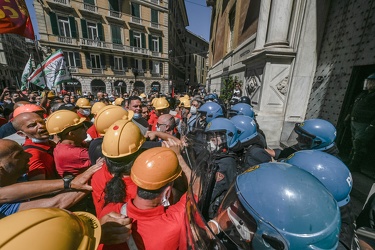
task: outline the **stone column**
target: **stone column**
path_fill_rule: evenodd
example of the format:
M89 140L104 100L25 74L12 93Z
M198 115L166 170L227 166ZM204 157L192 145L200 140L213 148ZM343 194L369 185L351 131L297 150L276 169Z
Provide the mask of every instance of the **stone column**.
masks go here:
M260 10L259 15L257 31L256 38L256 42L255 46L254 51L258 51L263 49L266 39L268 22L270 13L271 0L261 0Z
M267 39L265 46L279 46L277 45L285 46L289 45L288 37L289 25L290 23L293 4L293 0L282 0L284 1L277 0L273 0L272 2L268 28Z

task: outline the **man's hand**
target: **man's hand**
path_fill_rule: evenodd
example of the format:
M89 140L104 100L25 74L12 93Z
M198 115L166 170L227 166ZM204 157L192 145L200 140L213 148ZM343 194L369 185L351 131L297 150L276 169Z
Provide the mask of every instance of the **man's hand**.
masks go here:
M9 92L9 88L7 87L6 86L3 90L3 93Z
M120 214L113 212L111 212L100 219L102 229L101 242L103 244L109 245L118 244L126 242L129 238L131 234L131 225L132 219Z
M150 139L151 141L155 140L158 136L157 135L157 131L147 131L145 137Z
M91 179L92 175L102 167L104 160L104 158L100 158L95 162L97 163L86 170L86 171L76 177L76 178L72 180L71 184L71 188L77 190L88 191L92 191L92 187L87 184L90 179Z
M175 152L177 156L181 154L182 145L181 141L178 140L178 141L171 139L167 140L169 141L164 141L163 143L165 147L169 148Z

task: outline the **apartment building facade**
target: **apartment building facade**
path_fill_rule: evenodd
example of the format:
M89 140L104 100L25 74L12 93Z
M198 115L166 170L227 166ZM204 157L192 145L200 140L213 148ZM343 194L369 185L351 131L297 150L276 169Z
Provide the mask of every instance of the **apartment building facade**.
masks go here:
M34 6L38 22L40 37L40 44L47 55L60 48L64 53L67 65L72 75L72 81L63 84L60 88L79 94L90 93L94 94L99 91L104 91L111 94L118 95L135 91L139 94L155 91L168 92L168 27L168 2L160 0L71 0L34 0Z

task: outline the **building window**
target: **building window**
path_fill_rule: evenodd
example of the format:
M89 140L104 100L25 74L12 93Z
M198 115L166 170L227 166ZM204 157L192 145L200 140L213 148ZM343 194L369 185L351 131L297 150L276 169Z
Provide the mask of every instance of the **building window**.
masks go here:
M114 70L123 70L123 58L121 57L114 57Z
M229 15L229 26L228 43L228 52L232 50L233 46L234 32L235 16L235 9L233 8Z
M152 64L152 73L155 74L160 74L161 71L160 70L161 63L157 61L153 61Z
M118 44L122 44L121 33L121 28L118 26L111 26L112 40L113 43Z
M159 22L158 12L157 10L151 9L151 23L155 25L155 23L157 27Z
M100 55L96 54L90 54L91 63L91 67L94 69L98 69L102 68L101 65L101 60Z
M97 25L96 23L88 22L87 22L88 38L89 39L93 40L98 39L99 39L98 36Z
M131 3L131 10L132 18L132 22L139 23L141 23L140 9L140 5L135 3Z
M159 52L159 37L157 37L153 36L152 39L152 45L153 51L158 52Z
M68 17L58 16L58 22L59 32L60 36L67 37L71 37L71 34L69 21Z
M133 43L134 47L142 48L141 47L142 43L141 34L142 33L134 32L133 35Z
M81 61L80 57L79 52L68 51L64 51L64 56L66 63L67 66L74 67L81 67Z

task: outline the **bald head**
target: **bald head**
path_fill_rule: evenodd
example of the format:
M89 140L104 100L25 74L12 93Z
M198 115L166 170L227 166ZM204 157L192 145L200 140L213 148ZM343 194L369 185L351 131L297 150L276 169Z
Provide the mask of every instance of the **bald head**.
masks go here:
M21 149L22 151L22 147L16 142L12 140L6 139L0 139L0 161L1 163L3 159L8 156L13 152Z
M160 116L159 115L158 122L158 126L161 132L172 132L176 125L175 120L173 116L169 114L164 114Z
M12 123L14 127L17 131L17 134L25 137L37 139L47 139L49 138L49 134L46 128L46 125L44 119L40 117L37 113L31 112L25 112L27 113L22 113L18 115L13 119Z

